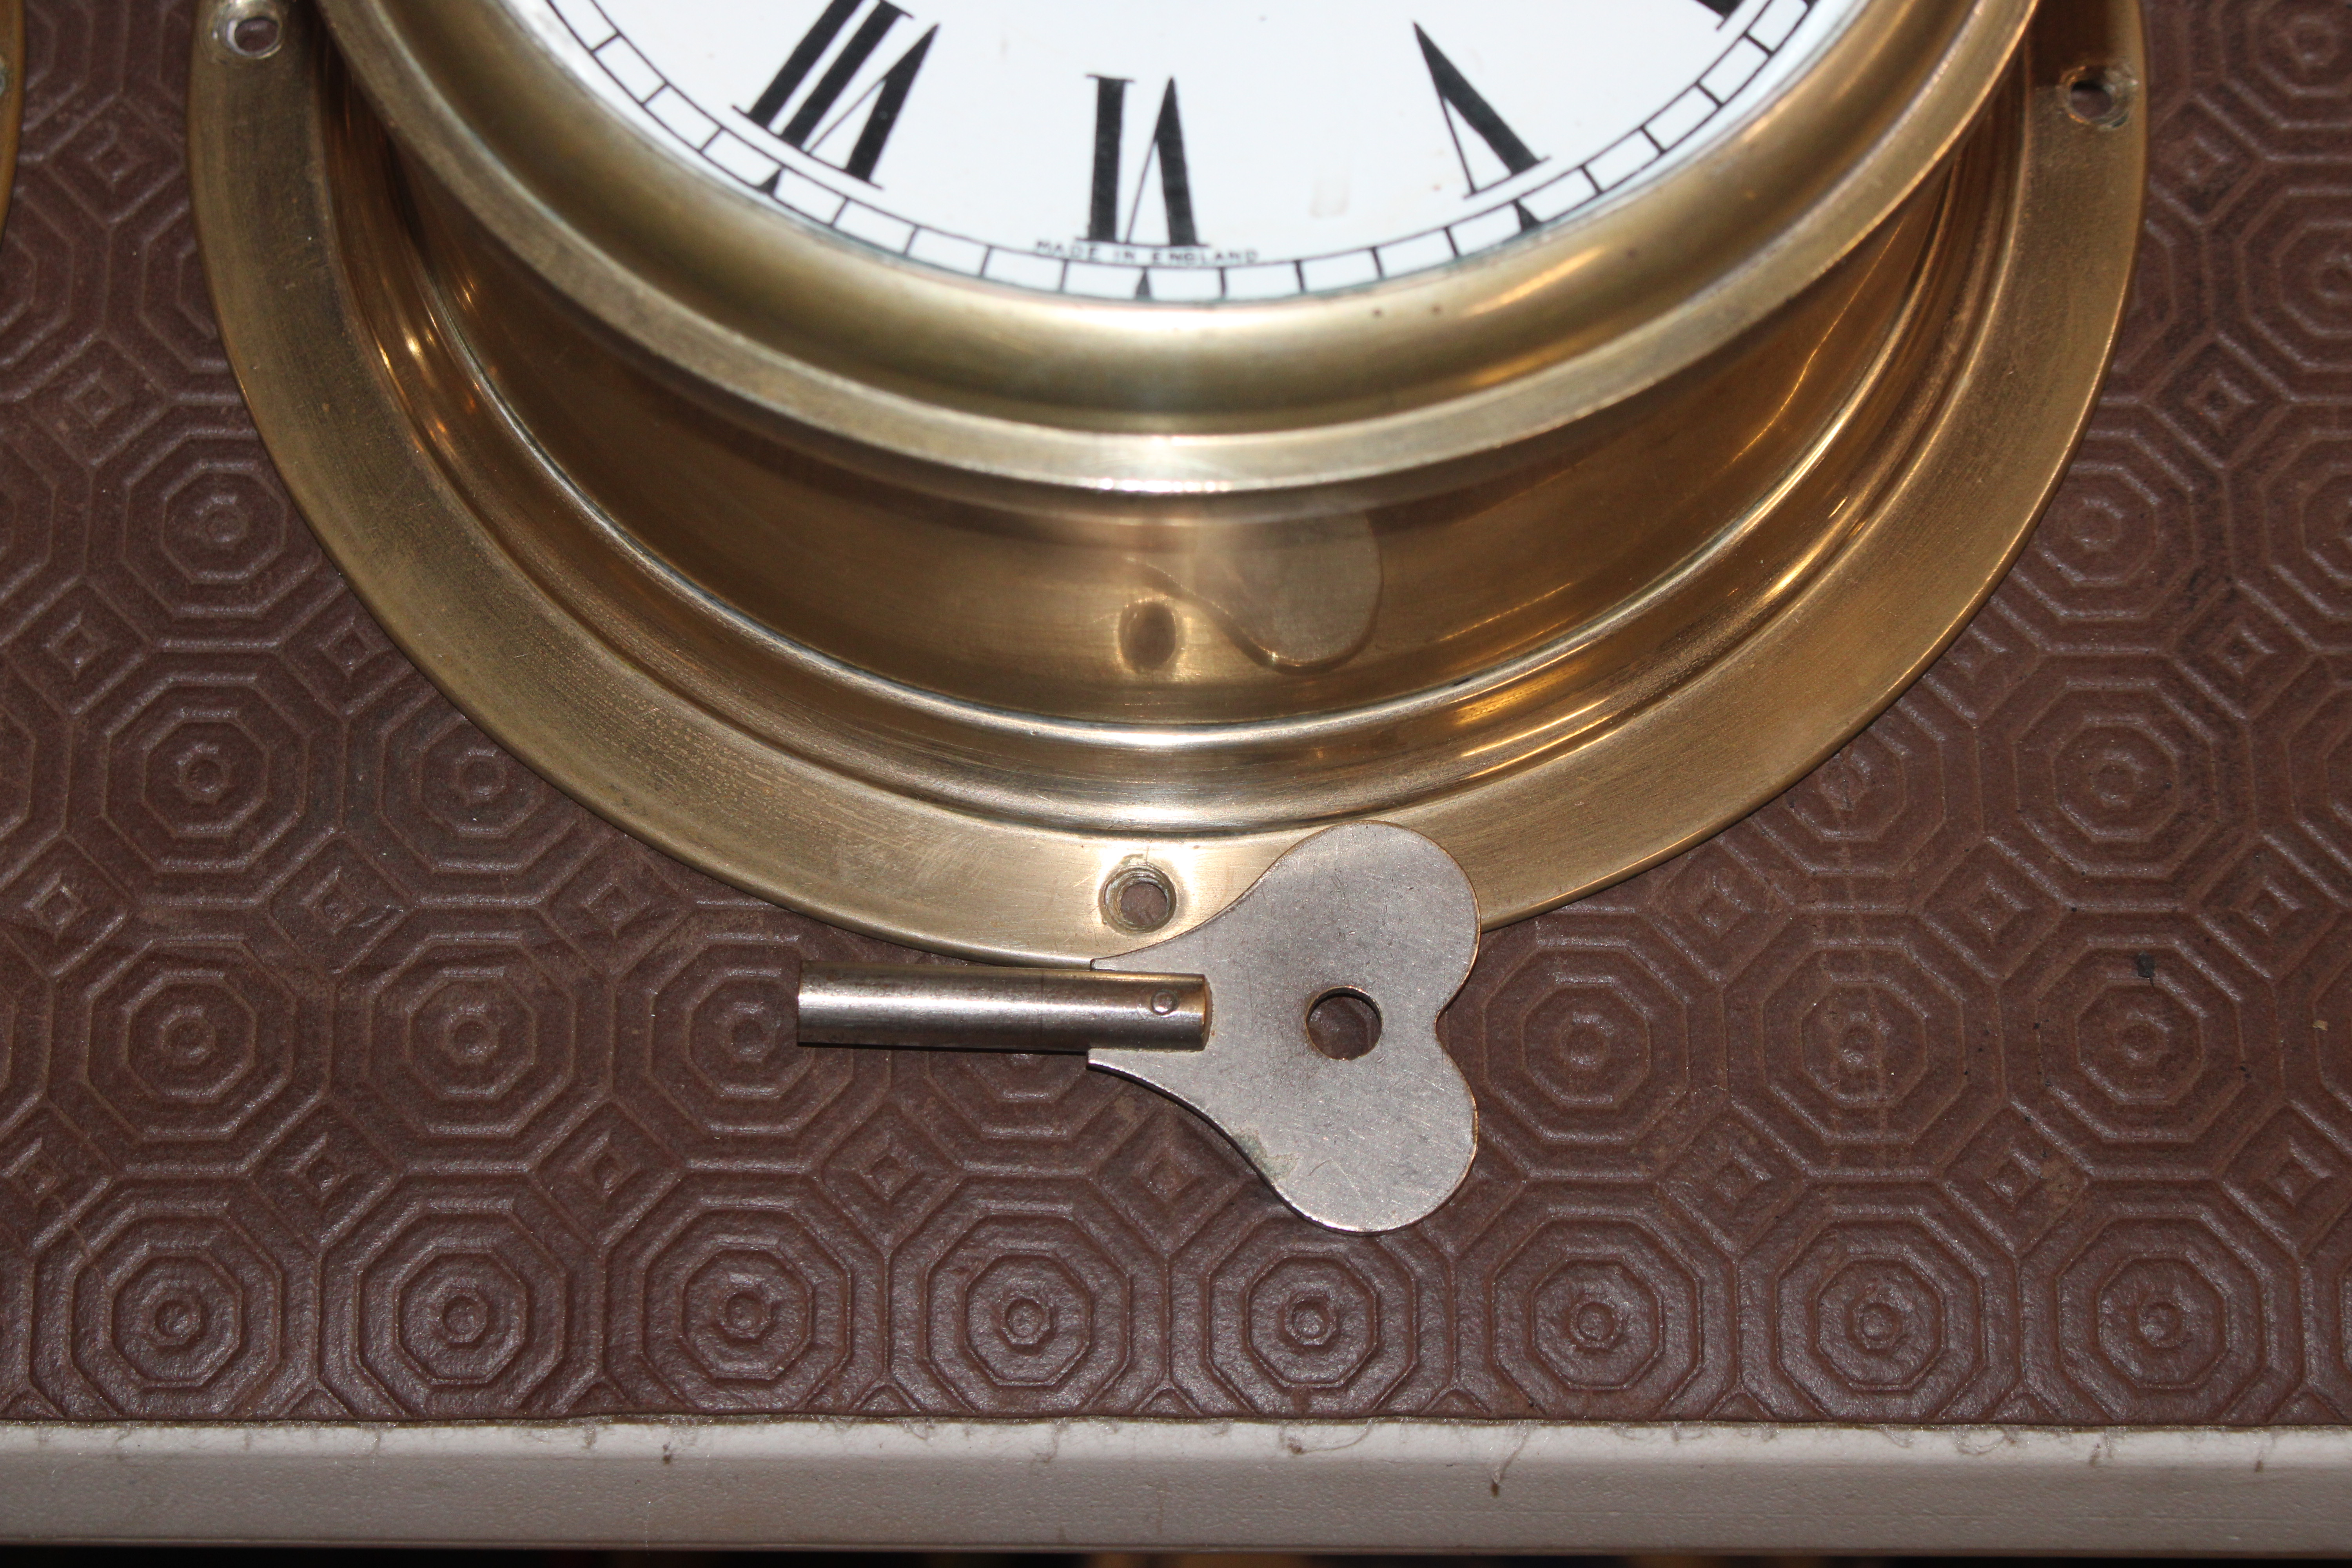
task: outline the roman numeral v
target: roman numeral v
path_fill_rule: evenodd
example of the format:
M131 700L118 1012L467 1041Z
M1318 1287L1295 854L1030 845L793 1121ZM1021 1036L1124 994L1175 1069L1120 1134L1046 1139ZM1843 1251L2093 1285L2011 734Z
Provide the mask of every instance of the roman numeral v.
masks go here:
M1536 155L1417 23L1414 31L1472 196L1536 167L1542 160ZM1466 125L1501 166L1501 172L1483 180L1461 132Z
M863 182L874 184L873 176L938 31L936 25L921 35L897 62L866 82L846 106L835 112L845 95L858 81L888 33L909 13L886 0L879 0L843 46L834 50L843 32L866 6L867 0L830 0L824 12L803 37L766 88L743 113L786 142ZM846 159L836 161L824 155L825 144L862 110L864 118ZM803 95L803 89L829 54L832 60Z

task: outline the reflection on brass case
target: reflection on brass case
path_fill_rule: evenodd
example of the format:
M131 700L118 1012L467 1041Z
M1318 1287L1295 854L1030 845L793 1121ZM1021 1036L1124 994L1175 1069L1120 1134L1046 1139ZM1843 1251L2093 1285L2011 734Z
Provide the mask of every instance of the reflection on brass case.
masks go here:
M1488 921L1508 921L1613 880L1708 833L1804 771L1885 705L1954 633L2008 563L2069 456L2104 367L2131 266L2145 157L2137 5L1936 0L1874 6L1754 129L1642 195L1487 261L1329 299L1186 310L1038 299L888 264L693 181L595 110L497 8L331 2L339 58L305 8L268 58L240 58L200 29L192 111L196 208L225 333L263 434L314 525L403 647L488 728L583 801L741 886L847 924L977 956L1077 960L1133 946L1101 890L1141 867L1169 893L1164 938L1207 919L1316 825L1373 815L1419 829L1461 861ZM2067 88L2096 72L2111 107L2086 117ZM1022 400L1004 395L1006 342L1027 344Z

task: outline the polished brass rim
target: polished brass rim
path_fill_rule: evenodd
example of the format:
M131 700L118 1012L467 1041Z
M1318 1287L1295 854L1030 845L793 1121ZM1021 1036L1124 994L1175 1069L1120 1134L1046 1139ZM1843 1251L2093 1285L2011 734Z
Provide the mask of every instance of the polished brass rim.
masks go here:
M556 523L522 527L545 471L491 484L498 408L426 308L387 318L388 269L348 188L349 99L304 11L289 12L285 47L268 59L238 59L199 42L190 113L197 216L226 335L258 423L297 497L360 591L415 659L489 730L582 800L666 847L748 889L862 929L976 955L1072 960L1133 945L1102 913L1105 883L1145 866L1172 894L1171 932L1213 912L1315 821L1374 813L1428 833L1464 862L1491 925L1611 882L1713 830L1797 777L1882 708L1954 634L2011 557L2069 457L2111 345L2136 241L2146 140L2129 89L2140 75L2138 14L2133 0L2051 6L2037 22L2004 99L1952 174L1937 219L1950 322L1890 389L1847 504L1824 520L1771 591L1696 642L1669 647L1600 705L1532 702L1506 727L1513 750L1455 744L1438 773L1363 768L1369 794L1196 796L1189 813L1134 782L1171 759L1270 738L1296 760L1333 743L1376 746L1389 714L1377 704L1245 725L1116 726L1008 713L889 682L766 637L765 655L836 705L830 731L756 706L758 682L725 674L727 637L760 641L714 608L689 646L663 645L656 598L694 596L648 566L600 602ZM1433 725L1470 729L1538 668L1497 671L1486 688L1413 696ZM2126 109L2088 122L2070 110L2066 85L2088 68L2104 71ZM1049 762L1087 746L1125 768L1057 796ZM846 749L866 717L913 736L896 759ZM938 721L969 749L953 765L920 770L924 724ZM992 746L998 772L971 767L969 748ZM564 522L584 542L596 520Z
M1853 19L1805 74L1742 131L1624 201L1460 267L1333 297L1200 309L1143 308L1045 298L889 262L802 226L711 180L681 178L675 160L600 110L522 26L498 7L328 0L338 44L406 148L531 268L649 354L789 423L875 452L901 483L908 458L940 466L939 484L986 474L1009 481L1161 493L1215 493L1337 485L1425 468L1565 425L1666 377L1768 316L1871 232L1943 161L2002 76L2032 0L1881 0ZM1020 399L1008 394L1003 345L1024 344Z

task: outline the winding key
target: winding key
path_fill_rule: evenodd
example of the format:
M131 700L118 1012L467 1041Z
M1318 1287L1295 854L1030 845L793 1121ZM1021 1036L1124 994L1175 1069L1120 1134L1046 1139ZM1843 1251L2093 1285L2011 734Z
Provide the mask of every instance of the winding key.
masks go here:
M1326 829L1296 844L1225 910L1185 932L1082 969L807 964L798 977L796 1036L802 1043L1085 1054L1090 1066L1134 1079L1173 1097L1220 1129L1301 1215L1333 1229L1374 1233L1414 1223L1440 1206L1465 1176L1477 1144L1475 1101L1437 1037L1437 1017L1468 976L1481 926L1468 879L1443 849L1418 833L1385 823L1352 823ZM1324 1054L1309 1037L1309 1012L1335 995L1370 1005L1371 1048L1344 1060Z

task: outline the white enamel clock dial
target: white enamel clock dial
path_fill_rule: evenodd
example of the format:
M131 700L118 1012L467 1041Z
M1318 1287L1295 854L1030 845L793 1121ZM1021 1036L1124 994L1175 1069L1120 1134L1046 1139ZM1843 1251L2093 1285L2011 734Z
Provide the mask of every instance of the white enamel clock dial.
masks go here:
M848 239L949 271L1048 293L1184 303L1330 293L1444 266L1541 230L1652 178L1738 130L1866 0L505 0L606 104L700 170Z

